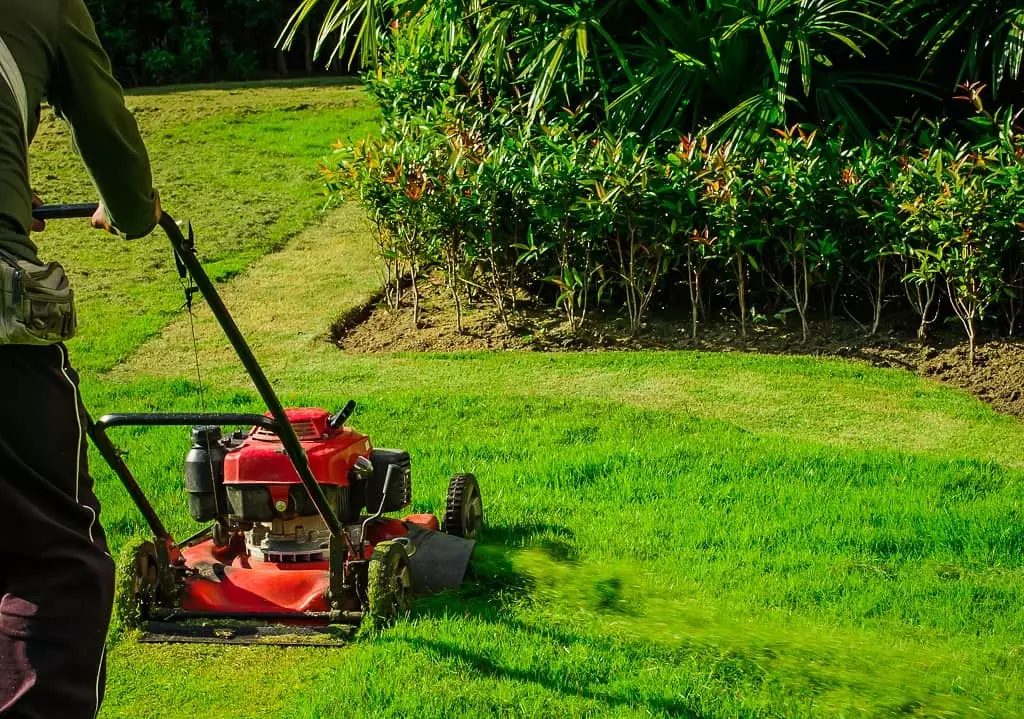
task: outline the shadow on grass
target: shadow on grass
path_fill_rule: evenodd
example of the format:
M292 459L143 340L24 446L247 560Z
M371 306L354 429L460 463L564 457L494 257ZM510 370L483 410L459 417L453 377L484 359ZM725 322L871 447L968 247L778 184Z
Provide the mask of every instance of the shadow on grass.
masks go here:
M625 649L639 661L660 652L644 642L626 641L597 634L578 634L547 623L529 624L516 617L514 605L536 601L535 591L544 578L520 571L515 567L514 553L527 549L538 550L555 562L573 563L572 531L562 526L540 521L508 527L488 527L486 541L478 545L470 577L461 590L418 599L416 613L419 617L436 618L459 616L471 617L475 623L493 627L493 633L509 633L520 638L524 645L532 643L559 647L559 653L606 656ZM567 697L579 697L604 704L613 715L616 709L643 708L655 715L682 717L703 716L692 704L659 690L656 696L645 695L636 689L608 687L615 678L613 669L602 663L580 664L577 677L562 670L557 664L533 661L524 666L491 657L487 652L446 640L424 637L380 637L385 641L399 642L426 653L440 661L470 665L481 677L534 684ZM595 578L591 608L606 614L627 613L621 583L613 578Z
M610 709L645 708L653 714L696 719L703 715L691 704L673 696L638 696L637 690L593 689L600 681L578 683L553 667L534 664L526 667L510 666L494 660L482 652L462 647L450 642L425 638L412 638L401 641L442 661L468 663L480 675L485 678L535 684L549 691L568 697L578 697L601 703ZM596 641L592 638L582 638L549 630L539 631L516 621L502 623L504 628L536 636L548 641L556 641L570 653L575 645L585 644L589 649L604 652L612 652L620 644L609 640Z

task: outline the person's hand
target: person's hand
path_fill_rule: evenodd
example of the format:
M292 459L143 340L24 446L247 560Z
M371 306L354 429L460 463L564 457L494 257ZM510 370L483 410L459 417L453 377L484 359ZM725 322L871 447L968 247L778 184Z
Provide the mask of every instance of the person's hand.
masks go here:
M110 224L104 206L101 202L91 219L91 226L96 229L101 229L118 236L119 232ZM159 223L162 216L162 208L159 193L154 189L154 223Z
M101 203L92 216L90 223L93 228L103 230L111 234L117 235L119 234L115 228L111 225L107 217L104 205Z
M30 228L31 232L41 232L45 230L45 221L33 218L31 222L31 226ZM32 203L33 208L41 207L44 204L42 200L33 192Z

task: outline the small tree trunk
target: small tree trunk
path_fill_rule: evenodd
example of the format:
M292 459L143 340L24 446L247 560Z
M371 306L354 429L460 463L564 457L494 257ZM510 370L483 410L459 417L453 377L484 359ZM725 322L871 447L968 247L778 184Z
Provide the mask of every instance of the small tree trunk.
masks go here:
M624 295L631 334L631 338L635 333L634 315L632 303L633 296L631 291L630 262L627 261L623 246L623 238L617 230L614 237L614 245L619 267L619 274L622 279Z
M744 261L742 253L737 253L736 260L738 287L738 296L741 319L741 336L746 338L747 334L747 329L746 325L747 321L746 294Z
M874 301L874 309L873 320L869 336L874 336L879 328L883 303L885 280L885 260L882 256L876 260L877 272L877 283Z
M838 284L830 284L826 294L827 298L827 320L828 332L832 332L834 328L835 306L839 288Z
M387 230L383 226L378 213L374 218L374 223L376 230L375 237L383 266L383 290L385 303L389 309L397 309L398 302L397 287L396 281L397 277L395 262L389 258L386 235Z
M975 317L969 316L966 321L969 349L968 347L969 361L969 365L972 371L975 365L976 337L974 318Z
M409 274L411 285L411 291L413 299L413 325L415 329L419 329L420 325L420 301L417 280L417 267L415 262L410 262L409 270Z
M505 306L504 297L504 288L494 251L493 244L489 247L489 257L491 280L495 302L498 308L500 317L506 330L511 330Z
M1018 267L1015 271L1013 277L1004 283L1009 290L1007 303L1003 307L1008 323L1008 336L1013 337L1015 333L1016 323L1021 310L1021 304L1019 300L1022 290L1024 290L1024 267Z
M576 296L578 290L574 289L568 293L568 310L570 331L575 334L579 329L581 323L580 314L580 309L577 305Z
M565 284L562 288L561 302L563 303L563 309L571 332L576 332L576 318L575 287L570 287L567 281L569 260L568 242L565 238L566 230L564 222L560 228L561 236L561 243L557 252L559 275Z
M396 310L400 309L402 297L400 260L396 258L394 262L394 284L395 288L394 295L394 309Z
M464 333L464 329L463 325L461 303L460 297L455 283L452 283L451 288L456 310L457 327L457 331L460 335Z
M803 303L801 311L801 316L803 331L803 342L806 342L809 336L809 326L807 320L807 311L809 303L810 287L810 279L807 264L806 250L804 249L801 254L801 259L803 275L804 292L803 297Z
M693 266L692 256L692 243L687 243L687 261L688 283L689 294L691 302L692 318L692 327L691 336L694 341L697 336L699 293L698 275Z
M591 244L588 240L585 255L585 259L583 279L583 285L581 289L581 298L579 314L577 320L578 324L575 331L582 330L583 325L588 310L591 281L594 271L592 267L592 257Z
M698 305L695 301L692 308L692 339L696 340L698 328ZM694 281L697 286L697 290L699 293L699 279L695 277Z
M637 283L636 287L637 295L637 327L639 329L657 285L658 280L660 276L661 257L660 253L656 256L653 267L655 267L648 277L648 282L646 288L643 287L641 278L637 278Z
M808 305L809 283L806 264L806 253L794 248L791 257L791 265L793 272L793 301L801 321L802 343L806 343L809 335L809 328L806 316L806 310ZM801 294L801 284L804 288Z
M947 280L947 289L951 304L955 312L961 321L968 338L968 346L969 366L973 369L975 363L976 333L975 321L980 316L981 304L969 295L966 299L956 291L953 281ZM972 282L970 289L977 291L977 282Z
M912 295L909 286L904 282L904 286L908 299L921 319L917 333L917 338L919 342L923 343L927 337L927 327L934 320L929 318L929 313L936 299L938 283L934 281L914 283L914 295Z
M1007 321L1007 337L1013 337L1015 330L1016 320L1018 312L1016 300L1014 296L1010 295L1003 306L1003 311Z
M461 238L457 233L453 233L450 239L445 245L444 253L446 268L446 280L453 299L456 311L457 332L462 335L464 331L462 320L461 301L458 285L459 280L458 273L458 260L461 249Z
M450 257L448 263L448 272L447 270L449 288L452 295L456 311L457 331L460 335L464 332L462 317L461 300L458 288L457 267L457 263L454 259Z
M630 336L634 338L639 328L639 322L637 315L635 289L634 262L634 251L632 239L632 235L630 232L629 237L629 258L626 264L625 285L626 300L630 326Z

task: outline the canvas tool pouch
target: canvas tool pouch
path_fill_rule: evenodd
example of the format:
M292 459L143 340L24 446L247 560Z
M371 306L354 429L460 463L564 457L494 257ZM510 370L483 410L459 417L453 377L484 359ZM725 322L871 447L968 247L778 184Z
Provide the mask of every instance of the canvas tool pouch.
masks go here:
M73 293L63 268L59 263L35 264L0 249L0 344L37 345L50 345L69 339L75 335L77 327ZM23 135L27 153L28 143L28 103L23 78L17 64L6 43L0 37L0 77L13 95L21 114Z
M77 324L73 293L63 268L59 263L35 264L0 250L0 344L39 345L55 344L69 339L76 334Z

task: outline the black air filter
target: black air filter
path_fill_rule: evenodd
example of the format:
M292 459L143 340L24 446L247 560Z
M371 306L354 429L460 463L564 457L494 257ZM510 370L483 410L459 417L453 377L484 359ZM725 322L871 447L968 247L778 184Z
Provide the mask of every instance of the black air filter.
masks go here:
M369 513L377 513L383 499L383 512L397 511L410 505L412 500L411 467L410 456L406 451L394 449L374 449L371 455L371 460L374 466L374 474L366 483L366 508ZM383 493L385 482L389 468L394 465L386 498Z

